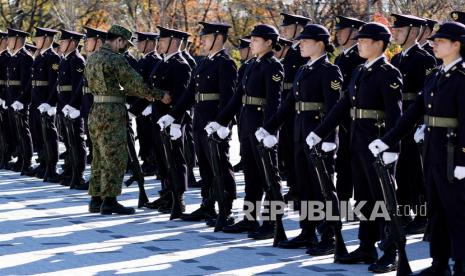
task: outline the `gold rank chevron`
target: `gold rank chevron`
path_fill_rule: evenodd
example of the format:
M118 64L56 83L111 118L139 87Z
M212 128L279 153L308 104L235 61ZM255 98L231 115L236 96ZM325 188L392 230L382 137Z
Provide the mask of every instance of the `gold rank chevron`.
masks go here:
M339 90L341 87L341 85L339 81L331 81L331 84L330 85L333 90Z
M390 87L393 89L395 89L399 88L399 84L393 83L394 84L390 84Z
M279 75L273 75L272 78L273 81L277 82L281 81L281 76Z

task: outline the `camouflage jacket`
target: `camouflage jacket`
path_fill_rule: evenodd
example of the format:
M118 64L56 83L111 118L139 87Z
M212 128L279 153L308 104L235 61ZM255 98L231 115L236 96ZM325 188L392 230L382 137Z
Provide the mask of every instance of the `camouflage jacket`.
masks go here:
M85 77L87 81L89 89L93 95L129 96L135 96L142 97L151 96L157 99L161 99L163 96L163 92L159 90L151 89L145 84L143 79L128 63L123 55L116 53L111 50L110 46L105 44L96 52L89 57L85 70Z

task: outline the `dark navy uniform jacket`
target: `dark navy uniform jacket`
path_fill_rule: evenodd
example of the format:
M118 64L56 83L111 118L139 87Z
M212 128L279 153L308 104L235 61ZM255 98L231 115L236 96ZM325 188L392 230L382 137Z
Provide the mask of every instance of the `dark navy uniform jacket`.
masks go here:
M152 52L145 55L137 62L136 69L143 78L145 83L149 85L151 80L150 79L151 74L153 69L156 65L156 64L162 60L160 56L156 52ZM147 106L151 104L148 100L135 97L131 102L130 101L131 106L129 111L136 116L140 116L142 112Z
M163 90L169 93L172 101L168 106L159 101L154 101L152 114L155 119L168 113L171 107L176 105L183 95L187 90L190 81L191 73L191 69L187 61L182 56L181 52L178 52L166 60L163 60L155 65L152 71L150 78L152 87ZM180 124L183 118L179 118L175 123Z
M80 108L82 96L82 84L83 74L85 66L85 61L81 54L76 50L61 59L60 68L58 76L57 89L57 107L58 111L61 111L63 107L67 104L79 110ZM63 86L71 86L71 91L59 91L59 87ZM55 99L52 96L51 103Z
M367 60L359 56L358 47L356 45L349 49L347 53L342 52L335 58L334 64L338 66L342 74L343 79L342 88L342 92L346 91L350 82L353 73L356 67L363 63Z
M257 129L262 126L267 121L277 112L280 101L284 76L284 70L282 65L274 56L272 50L259 59L255 59L250 61L245 70L244 75L240 83L236 92L231 100L222 112L218 116L216 120L219 124L224 126L229 124L229 123L237 113L238 109L242 106L240 113L239 123L240 129L240 140L249 139L248 137L254 134ZM243 95L266 99L264 107L242 104L242 97Z
M465 166L465 126L465 96L464 92L465 80L465 69L463 61L454 66L445 74L438 68L433 71L428 77L422 90L418 95L417 99L411 105L399 121L395 128L388 132L382 139L387 145L393 145L414 128L417 123L422 121L424 115L440 117L457 118L459 127L457 131L455 157L455 166ZM424 149L424 160L429 164L446 164L447 158L446 146L448 141L446 128L436 127L430 127L425 129Z
M300 67L301 66L305 64L309 61L309 58L305 58L301 56L300 51L298 47L296 48L290 47L287 52L282 62L285 74L284 77L284 82L285 84L290 83L291 85L294 81L296 74ZM285 87L283 91L284 91L284 95L287 95L287 92L291 92L293 90L291 89L285 89L288 87Z
M55 106L56 102L53 102L52 99L56 93L55 89L58 76L60 62L60 58L58 54L51 48L41 54L39 53L35 58L32 67L31 104L31 108L36 109L40 104L44 103L48 103L53 106ZM40 85L35 85L34 81L35 82L42 82L42 84L48 83L49 84L44 86Z
M195 60L187 50L185 50L181 52L183 57L184 57L184 58L188 63L191 68L191 70L194 70L196 68L197 64Z
M394 56L391 61L392 65L399 69L402 74L403 80L403 95L409 95L407 94L417 95L419 91L423 88L426 76L430 74L436 66L436 62L434 58L424 50L417 44L414 44L404 56L400 52ZM403 108L405 111L408 107L408 105L415 99L409 100L403 99Z
M321 125L314 130L317 135L323 138L330 134L346 115L351 108L354 108L383 111L385 116L381 123L375 119L361 119L353 120L351 126L351 134L350 147L351 151L367 151L369 143L383 135L385 130L389 130L394 127L401 115L402 103L402 78L400 72L394 67L383 57L379 59L367 69L362 65L358 66L355 71L349 85L348 90L326 117ZM388 151L395 152L399 152L399 144L393 147Z
M11 105L15 101L19 101L24 104L25 108L30 102L30 86L31 74L33 59L31 55L23 48L16 53L17 54L10 56L8 64L6 68L8 81L19 81L21 85L7 85L6 90L6 105Z
M194 71L187 93L185 93L179 102L170 113L174 118L180 118L189 107L195 102L195 114L193 124L193 130L203 132L205 127L209 122L214 121L219 112L224 109L231 99L235 92L237 79L237 71L235 63L227 53L223 49L210 58L207 57L200 62ZM195 101L195 94L220 94L220 100L196 102Z
M293 84L293 93L288 95L280 107L278 111L264 127L269 132L275 132L284 121L288 117L294 114L294 142L305 142L306 138L311 131L321 123L322 117L326 111L330 111L340 98L340 91L342 83L342 76L339 68L328 61L325 55L309 66L308 64L300 67ZM325 110L319 111L295 111L295 105L298 102L316 102L325 104ZM335 131L325 139L326 141L336 143Z
M0 82L2 82L0 85L0 98L4 100L6 100L7 95L6 94L6 90L7 70L7 65L9 61L10 55L8 51L6 50L0 54L0 64L2 64L2 66L0 66Z

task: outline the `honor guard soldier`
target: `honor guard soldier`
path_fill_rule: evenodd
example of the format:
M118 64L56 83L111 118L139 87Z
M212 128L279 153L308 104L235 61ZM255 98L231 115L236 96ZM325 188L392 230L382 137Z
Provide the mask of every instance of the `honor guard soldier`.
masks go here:
M82 88L82 97L80 111L84 122L84 126L85 132L87 138L86 142L88 149L89 153L86 159L87 163L91 164L93 155L92 152L92 144L88 127L88 119L89 113L93 103L93 97L88 88L87 81L83 77ZM101 30L86 26L84 28L86 32L84 38L84 49L88 56L95 52L99 50L101 46L105 43L106 37L106 31Z
M427 196L429 222L431 227L430 254L433 260L431 266L417 275L451 275L449 264L449 258L455 260L454 275L465 275L465 237L462 231L465 227L465 191L464 187L465 181L465 117L465 97L463 90L465 83L465 70L463 56L465 25L457 22L448 22L441 25L438 31L429 39L433 41L433 47L436 58L441 59L443 64L428 75L423 87L417 97L392 130L379 139L370 144L369 148L376 156L382 152L391 150L405 136L415 129L418 122L423 119L426 128L423 134L424 144L423 154Z
M296 39L300 40L299 47L303 57L310 58L309 62L298 69L293 85L293 92L287 96L276 113L255 134L257 140L262 141L266 147L272 148L277 141L277 137L269 133L275 133L282 124L286 122L288 117L294 118L293 134L295 174L297 178L296 187L299 201L324 201L318 177L306 155L307 144L305 140L309 132L319 125L325 113L330 111L340 98L340 92L342 85L342 76L338 67L330 63L327 55L335 50L333 45L329 42L330 36L329 31L323 26L316 24L311 24L304 27L303 31ZM301 232L298 236L290 240L280 242L278 246L282 248L307 248L307 253L314 255L322 255L331 254L334 249L334 241L330 235L322 235L322 241L317 245L316 229L320 221L307 219L300 221ZM334 152L336 148L336 133L335 131L323 141L322 148L329 156L326 161L326 166L330 174L334 174Z
M194 70L197 65L197 63L190 53L190 48L191 48L193 43L191 42L193 41L189 40L187 33L186 34L182 42L181 49L182 56L184 57L189 64L192 70Z
M407 110L410 104L416 99L417 95L423 87L426 78L433 70L436 66L435 58L422 49L416 39L420 34L421 28L425 26L427 22L423 19L415 16L409 15L392 14L394 21L392 28L393 36L393 42L401 46L403 50L394 56L391 61L392 65L399 69L402 74L403 80L403 111ZM414 139L414 130L411 133L402 139L400 155L396 168L397 192L397 199L401 209L406 210L420 210L420 206L425 204L425 189L422 164L420 151ZM408 234L418 234L424 232L426 225L426 214L420 215L418 211L413 222L409 214L404 214L401 216L402 222L407 227L406 229Z
M135 98L136 100L131 102L130 105L129 112L135 116L136 116L136 123L137 135L140 147L139 154L143 162L142 169L145 175L155 175L156 171L156 156L154 142L153 128L157 127L151 119L152 109L152 103L145 99ZM145 32L136 32L137 37L136 42L136 46L140 53L143 54L142 58L138 61L137 70L143 78L145 83L150 84L150 78L152 70L161 59L157 52L157 42L159 37L157 33Z
M178 103L173 108L169 114L159 119L168 123L182 116L187 109L194 104L194 110L195 114L193 124L194 141L196 148L202 185L201 191L202 201L200 208L189 214L185 214L180 218L186 221L196 221L207 220L208 225L215 226L214 220L217 216L215 209L215 195L210 191L215 191L217 185L214 180L216 173L210 162L212 158L209 145L210 139L204 129L207 124L215 119L218 113L225 108L235 91L237 78L237 70L234 62L224 48L230 26L222 23L198 22L202 27L200 34L202 47L208 55L197 66L193 73L189 88ZM229 160L229 138L219 142L219 169L222 174L220 180L224 186L225 202L221 202L226 212L228 224L234 224L234 218L230 217L233 201L236 197L236 188L232 166Z
M175 106L187 90L191 75L191 68L183 56L180 47L182 42L188 34L184 32L159 26L160 33L159 44L159 50L163 55L163 60L154 67L150 78L152 87L166 92L171 99L171 106L155 100L153 105L152 122L158 122L160 118L170 112L172 106ZM182 152L183 146L183 139L182 126L183 118L172 121L169 127L169 133L171 137L172 151L172 159L173 163L167 165L168 160L163 160L162 164L159 163L163 186L161 193L161 197L165 202L158 209L160 212L171 213L173 204L181 207L181 211L185 210L183 195L187 188L187 166ZM162 146L161 136L163 131L167 131L164 123L160 122L159 127L155 127L155 146L160 147ZM180 213L172 214L171 219L179 218L182 214L177 210ZM171 179L171 187L166 186L168 177ZM168 172L168 166L176 167L176 171L172 170ZM163 152L162 147L157 152ZM172 179L178 179L174 183ZM177 202L172 203L175 199Z
M232 233L240 233L249 232L249 238L264 239L274 237L274 222L267 220L260 227L257 218L266 185L260 175L260 168L258 162L255 158L257 149L252 138L256 130L260 127L275 114L279 106L284 76L283 66L274 56L273 50L280 50L280 46L277 44L279 35L275 27L265 24L255 25L251 33L251 42L250 46L252 54L258 57L248 64L237 90L227 106L219 113L214 122L209 123L206 128L208 134L216 133L222 139L226 139L229 135L229 125L241 107L240 116L238 124L240 128L240 139L245 182L245 196L244 200L254 207L249 217L245 216L244 219L230 226L223 227L223 232ZM273 171L267 172L274 178L273 182L280 182L277 164L272 164ZM273 151L273 160L277 160L277 152Z
M38 49L34 44L26 43L25 48L31 55L34 59L37 49Z
M29 52L25 51L25 40L30 34L24 31L8 28L8 46L11 56L6 67L7 76L6 91L6 104L9 108L10 127L14 134L14 141L18 141L17 146L18 159L13 165L13 171L21 171L21 175L25 175L31 171L31 160L33 152L31 135L29 127L29 116L30 90L30 82L33 59Z
M289 49L283 59L282 64L284 68L284 77L283 92L281 96L283 100L287 97L287 95L292 93L292 85L299 67L308 62L309 58L302 57L298 48L298 42L294 40L302 31L305 25L312 21L311 19L303 16L293 14L281 13L282 17L281 30L281 36L286 39L293 41L293 45ZM290 116L280 130L280 136L278 148L278 159L280 166L280 171L284 173L284 177L287 181L287 185L289 189L288 193L284 196L286 201L287 200L291 201L297 198L296 189L296 179L294 167L295 168L293 152L294 143L293 134L294 118Z
M250 36L246 36L246 37L240 39L238 48L240 56L241 65L238 70L238 78L237 83L241 83L241 81L244 75L245 70L247 66L254 58L250 50ZM233 171L235 172L239 172L243 170L243 166L242 159L240 159L238 163L233 166ZM235 117L236 117L234 121L237 123L238 127L237 128L239 138L240 136L240 132L239 134L240 128L239 126L240 108ZM242 156L241 151L241 149L239 149L239 155Z
M0 32L0 64L6 65L0 67L0 130L0 134L2 139L0 143L0 169L9 169L8 163L11 159L11 156L15 146L14 145L11 132L13 131L10 127L10 123L8 113L8 107L6 104L6 93L7 75L6 66L9 62L10 54L7 48L8 44L8 32Z
M396 247L392 245L384 250L384 254L379 260L375 246L376 242L384 237L384 219L369 220L371 214L377 201L384 201L381 185L373 165L375 160L373 156L367 149L369 143L393 127L401 114L402 102L402 77L400 72L387 62L384 52L388 45L391 37L389 29L380 23L368 23L361 27L357 36L360 56L367 59L366 63L357 67L349 85L348 91L324 119L323 123L308 135L307 142L311 149L329 135L344 118L344 116L349 110L352 118L350 147L351 155L351 162L354 187L354 197L356 201L364 201L364 205L361 209L362 215L368 219L360 221L359 234L360 244L359 248L345 256L339 257L339 262L348 264L361 263L372 263L368 269L378 273L391 271L397 269L396 254ZM399 150L397 143L383 157L385 163L392 164L396 161Z
M39 178L43 178L44 182L59 183L59 176L56 170L56 166L58 161L58 135L55 123L56 103L56 84L59 70L60 58L56 52L52 49L52 45L54 38L58 31L52 29L37 27L35 35L33 39L38 49L37 53L32 66L31 85L31 102L30 111L32 114L32 121L31 126L35 131L33 132L36 136L34 140L36 149L37 149L40 161L40 165L33 170L31 176L35 176Z
M358 34L358 29L366 23L354 18L342 16L337 16L335 25L337 44L341 47L341 51L333 63L340 68L343 78L341 93L346 93L353 73L355 68L366 61L364 58L360 57L357 45L357 40L352 39ZM336 182L336 189L339 200L347 202L352 198L353 192L353 185L352 180L349 143L350 141L350 128L351 120L349 112L347 112L345 118L338 128L338 137L339 143L336 158L335 170L337 175Z
M1 114L0 123L0 128L2 141L0 145L1 152L0 155L0 169L8 169L8 163L11 159L11 155L13 146L11 139L8 117L8 108L5 101L6 97L6 66L2 66L0 69L0 116ZM0 31L0 63L7 65L10 56L9 52L7 48L8 44L8 33L6 32Z
M78 51L79 42L84 36L84 34L73 31L61 29L60 48L63 55L60 65L57 86L57 108L62 128L67 153L65 161L65 168L62 179L60 183L73 189L86 190L88 188L83 178L83 174L85 167L86 159L85 142L83 138L84 134L84 126L82 117L80 115L80 108L82 96L82 82L85 63L84 59Z
M108 32L107 41L100 49L89 57L87 66L85 70L85 75L90 91L94 97L94 102L89 115L89 129L94 149L94 156L92 161L89 192L92 197L89 206L89 211L93 213L110 214L114 213L121 214L133 214L136 210L121 205L117 202L117 198L121 193L124 174L128 159L127 142L127 110L125 106L126 101L125 96L154 97L157 101L163 96L159 90L151 90L144 83L142 78L128 63L121 52L126 46L132 35L130 31L120 25L113 25Z
M426 51L432 56L434 57L433 49L432 48L431 42L427 39L432 36L435 27L438 23L438 21L428 18L424 18L422 19L426 20L426 25L423 26L421 34L418 39L418 42L422 48ZM439 60L436 60L437 65L440 65Z

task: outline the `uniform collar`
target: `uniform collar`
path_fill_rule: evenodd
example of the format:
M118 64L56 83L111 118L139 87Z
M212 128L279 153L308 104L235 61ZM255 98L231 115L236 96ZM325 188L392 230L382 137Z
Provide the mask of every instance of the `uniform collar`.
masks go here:
M430 42L428 40L422 44L421 47L423 48L429 46L431 46Z
M142 57L152 56L150 55L159 56L157 52L154 50L152 51L147 53Z
M449 65L445 66L443 64L442 68L442 71L447 72L454 66L460 62L462 61L462 57L459 57L459 58L450 63Z
M378 61L385 58L385 55L383 54L381 55L372 61L370 62L367 61L364 65L364 66L367 70L369 68Z
M273 56L274 55L273 51L270 51L266 53L260 58L257 57L256 60L256 62L260 62L261 60L266 59L269 57Z
M163 57L163 61L167 61L174 56L181 53L182 52L178 50L178 51L168 55L166 55Z
M324 54L323 55L314 60L311 60L311 59L307 62L307 66L310 67L316 63L317 62L323 59L325 59L326 61L327 56L328 55Z
M418 46L418 43L414 43L413 45L408 48L404 50L402 50L401 54L403 57L407 55L410 50Z
M64 54L64 59L66 59L71 55L77 52L77 49L74 50L69 53L65 55Z
M219 54L219 53L224 51L224 48L222 48L222 49L212 54L210 54L208 55L208 59L212 60L213 58Z
M292 49L297 50L297 48L300 42L300 40L296 40L298 41L294 41L291 47Z
M44 53L50 49L51 49L51 44L48 48L44 49L43 48L40 52L40 55L43 55Z
M356 47L359 45L357 43L352 46L348 48L343 50L343 54L346 55Z
M24 46L18 49L14 52L10 52L10 53L12 57L19 53L23 48L24 50Z

